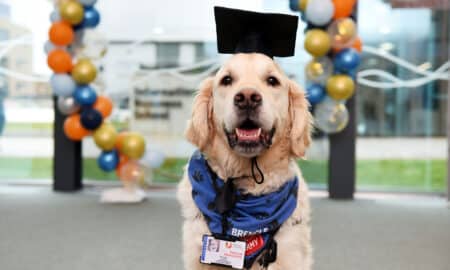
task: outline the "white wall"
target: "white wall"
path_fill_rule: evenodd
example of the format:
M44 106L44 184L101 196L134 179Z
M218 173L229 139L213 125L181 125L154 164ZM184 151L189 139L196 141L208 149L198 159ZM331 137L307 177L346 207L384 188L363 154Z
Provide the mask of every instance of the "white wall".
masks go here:
M261 9L262 5L262 0L227 0L217 0L213 1L209 0L197 0L193 1L177 0L150 1L146 0L128 0L125 2L122 0L99 0L98 7L102 14L102 23L99 29L107 34L110 39L123 39L127 40L144 39L153 39L175 40L179 41L186 40L215 40L215 27L213 13L213 6L218 5L239 8L243 8L255 10Z

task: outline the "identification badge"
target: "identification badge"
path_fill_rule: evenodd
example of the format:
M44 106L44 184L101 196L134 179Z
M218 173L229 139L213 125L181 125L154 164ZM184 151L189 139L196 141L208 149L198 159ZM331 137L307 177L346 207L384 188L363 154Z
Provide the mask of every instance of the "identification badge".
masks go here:
M231 241L218 239L212 236L204 235L202 241L203 242L202 249L202 253L200 258L200 262L206 264L214 264L218 265L231 267L237 269L243 269L246 250L246 242L240 241Z

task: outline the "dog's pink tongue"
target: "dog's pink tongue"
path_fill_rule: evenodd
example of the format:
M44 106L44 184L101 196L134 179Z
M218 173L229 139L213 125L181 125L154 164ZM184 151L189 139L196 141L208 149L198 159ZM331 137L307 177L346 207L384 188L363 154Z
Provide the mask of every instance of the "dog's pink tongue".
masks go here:
M259 140L259 137L261 133L261 128L253 129L242 129L236 128L236 134L238 138L238 140L245 141L255 141Z

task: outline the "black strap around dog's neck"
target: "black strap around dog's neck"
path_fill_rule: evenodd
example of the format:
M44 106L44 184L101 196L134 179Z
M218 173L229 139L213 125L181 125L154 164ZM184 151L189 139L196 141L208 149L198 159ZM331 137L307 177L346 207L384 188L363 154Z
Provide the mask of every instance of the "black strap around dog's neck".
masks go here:
M251 168L252 176L256 184L262 184L264 181L264 175L262 171L259 167L257 161L257 157L253 157L251 160ZM254 168L255 166L261 176L260 180L257 179L255 173Z

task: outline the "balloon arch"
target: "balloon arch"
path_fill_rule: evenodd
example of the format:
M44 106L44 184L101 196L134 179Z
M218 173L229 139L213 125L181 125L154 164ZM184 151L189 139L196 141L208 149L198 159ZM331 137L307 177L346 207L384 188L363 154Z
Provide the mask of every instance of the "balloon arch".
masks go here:
M112 101L105 95L97 94L92 85L97 75L97 69L92 60L96 57L83 51L85 31L96 27L100 21L100 15L95 6L97 0L56 0L56 9L50 16L52 23L49 32L49 40L45 45L45 49L48 54L47 63L54 73L49 80L54 93L57 97L57 107L60 113L66 116L63 127L64 133L69 140L78 141L92 134L95 143L102 151L97 160L98 166L106 172L115 171L124 184L142 182L146 173L141 157L150 154L143 136L136 132L125 131L119 132L107 120L113 109ZM301 17L307 24L304 47L313 57L306 66L305 71L308 81L306 89L308 98L313 108L317 128L327 133L335 133L343 130L348 123L349 115L344 102L354 94L356 70L360 62L361 41L357 36L356 24L354 19L356 0L290 0L290 6L293 11L301 11Z
M97 94L92 85L97 76L97 69L92 60L95 56L83 52L83 38L84 32L97 26L100 21L100 15L95 6L97 0L70 0L68 1L56 1L56 8L50 16L52 24L49 30L49 40L45 45L45 49L48 54L47 61L48 65L54 72L50 79L50 84L54 94L57 98L57 107L60 113L66 116L63 127L64 134L72 141L81 141L84 137L92 135L94 142L102 151L97 160L98 165L104 172L110 172L115 170L119 178L125 185L141 183L145 177L145 169L141 159L149 152L146 148L145 138L137 132L126 131L118 132L114 126L106 120L112 114L113 106L111 99L104 95Z
M362 50L362 43L357 34L357 28L355 20L357 0L290 0L290 6L292 10L301 12L301 18L307 25L305 32L305 42L304 46L307 52L314 58L308 62L305 68L305 72L307 80L307 96L314 109L315 126L326 133L336 133L342 131L346 126L349 120L349 114L344 102L353 96L355 88L356 71L360 63L360 54Z

